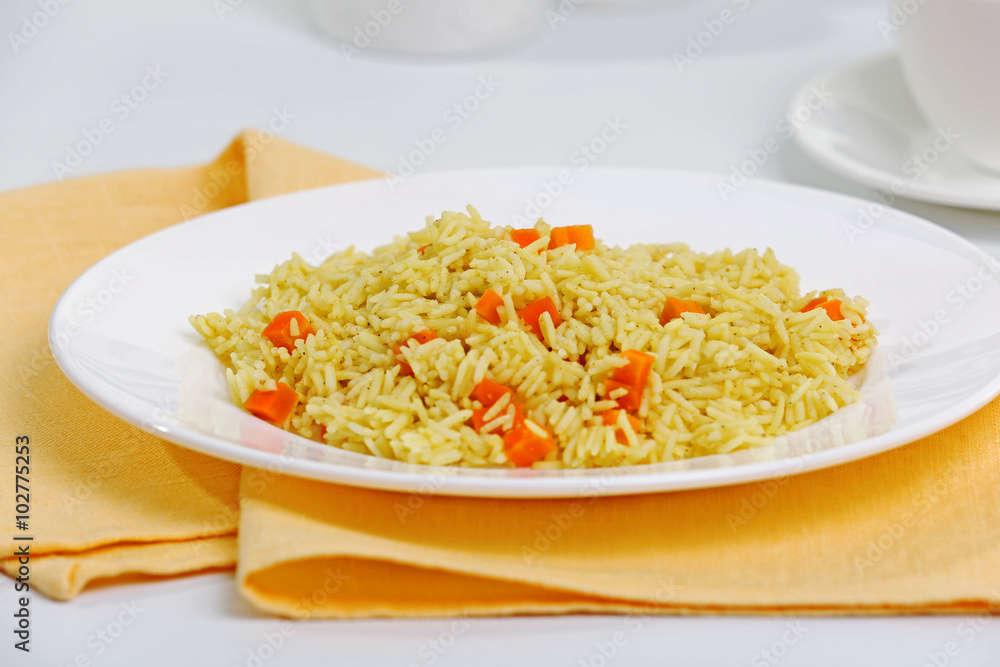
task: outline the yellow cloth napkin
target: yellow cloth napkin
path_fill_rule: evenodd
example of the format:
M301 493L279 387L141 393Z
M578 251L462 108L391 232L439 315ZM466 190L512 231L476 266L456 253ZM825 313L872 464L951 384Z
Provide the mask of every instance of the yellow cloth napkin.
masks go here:
M125 243L191 215L251 199L323 184L376 176L375 172L277 140L248 132L209 167L108 175L0 195L4 226L2 270L18 317L5 319L0 426L4 454L0 474L13 478L15 436L31 437L32 582L46 595L68 599L93 579L179 573L238 564L237 582L243 594L264 611L297 617L535 613L606 611L629 613L890 613L1000 611L1000 400L941 433L883 455L832 469L773 481L716 489L631 497L532 501L452 498L362 490L308 481L248 468L240 469L162 442L122 424L93 406L62 378L45 347L45 319L59 293L86 266ZM8 496L4 515L13 521L14 507ZM16 562L6 559L5 570L16 572Z
M375 176L376 172L253 132L242 135L210 165L187 169L133 171L50 184L0 195L0 274L3 280L5 312L0 351L0 475L4 481L2 506L5 531L31 537L30 577L36 589L55 599L69 599L91 581L134 575L166 575L235 565L240 466L171 445L119 421L82 396L59 371L47 343L47 319L58 297L80 273L109 253L148 234L198 214L290 190ZM28 437L30 513L26 532L15 529L15 463L17 437ZM6 558L1 564L7 573L17 572L16 558ZM10 554L26 542L11 540Z

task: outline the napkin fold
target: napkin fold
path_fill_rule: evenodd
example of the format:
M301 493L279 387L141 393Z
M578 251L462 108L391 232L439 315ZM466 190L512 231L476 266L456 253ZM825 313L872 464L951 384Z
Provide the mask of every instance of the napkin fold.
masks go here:
M550 500L471 499L362 490L285 477L244 485L237 577L245 595L263 610L289 616L405 616L593 611L633 613L958 613L1000 611L1000 453L997 402L940 434L885 454L823 471L733 487L625 497L601 497L599 486L590 487L585 498Z
M0 475L13 479L17 436L30 438L30 520L18 537L31 536L31 581L37 591L66 600L93 581L111 582L234 567L242 594L264 611L296 618L590 612L645 613L960 613L1000 611L1000 400L936 435L878 456L823 471L733 487L627 497L605 497L599 483L578 499L538 500L471 499L365 490L304 480L227 463L166 443L118 421L77 392L56 367L46 342L46 320L58 296L79 273L118 247L183 219L245 201L316 186L379 176L377 172L255 132L246 132L209 165L189 169L135 171L56 183L0 195L0 266L10 307L0 344ZM5 494L3 521L15 521L14 494ZM7 556L2 568L15 577L17 560Z
M13 533L32 540L11 540L8 555L30 542L30 579L36 590L56 599L69 599L89 582L141 575L163 576L235 565L240 466L169 444L119 421L83 396L60 372L47 342L47 320L56 300L75 278L100 259L128 243L196 215L299 188L374 176L378 173L256 132L245 132L209 165L183 169L132 171L53 183L0 195L0 273L3 277L6 312L0 344L0 471L4 484L2 519ZM28 438L30 511L25 530L16 529L15 470L17 437ZM9 575L18 571L17 558L7 557L0 564Z

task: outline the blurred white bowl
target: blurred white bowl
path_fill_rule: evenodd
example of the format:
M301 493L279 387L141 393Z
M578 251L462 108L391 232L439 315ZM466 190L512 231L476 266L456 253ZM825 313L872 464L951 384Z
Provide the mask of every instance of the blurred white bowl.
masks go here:
M346 55L360 52L369 48L409 53L432 54L471 53L528 40L546 25L545 12L550 6L550 0L309 0L309 9L316 22L329 34L344 42L342 49Z

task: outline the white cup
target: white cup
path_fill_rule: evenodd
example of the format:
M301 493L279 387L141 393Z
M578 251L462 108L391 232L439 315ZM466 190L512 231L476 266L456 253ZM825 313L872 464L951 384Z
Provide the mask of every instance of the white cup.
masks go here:
M494 49L503 45L525 41L539 33L545 22L545 16L550 0L309 0L308 6L314 19L325 31L343 42L342 47L347 55L359 52L369 47L381 50L437 55L474 52Z
M981 166L1000 172L1000 0L892 0L892 23L898 27L899 53L904 75L921 110L930 123L938 128L949 129L957 135L956 146L967 157Z

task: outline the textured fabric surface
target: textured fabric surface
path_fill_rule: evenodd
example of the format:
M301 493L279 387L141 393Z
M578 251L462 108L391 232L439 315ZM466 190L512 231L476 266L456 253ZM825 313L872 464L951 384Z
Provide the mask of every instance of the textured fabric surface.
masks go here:
M4 336L0 340L0 472L4 480L3 509L5 518L13 523L16 503L14 477L16 437L30 438L30 521L21 536L31 535L31 582L42 593L62 600L75 594L91 579L114 577L132 572L161 575L234 565L240 466L169 444L128 425L93 404L64 377L54 361L47 340L48 317L59 296L77 276L106 255L135 240L196 215L246 202L251 195L267 196L295 189L374 176L376 172L250 131L236 140L211 164L194 168L124 172L43 185L0 195L0 272L5 290ZM17 572L17 561L8 557L0 563L7 573Z

